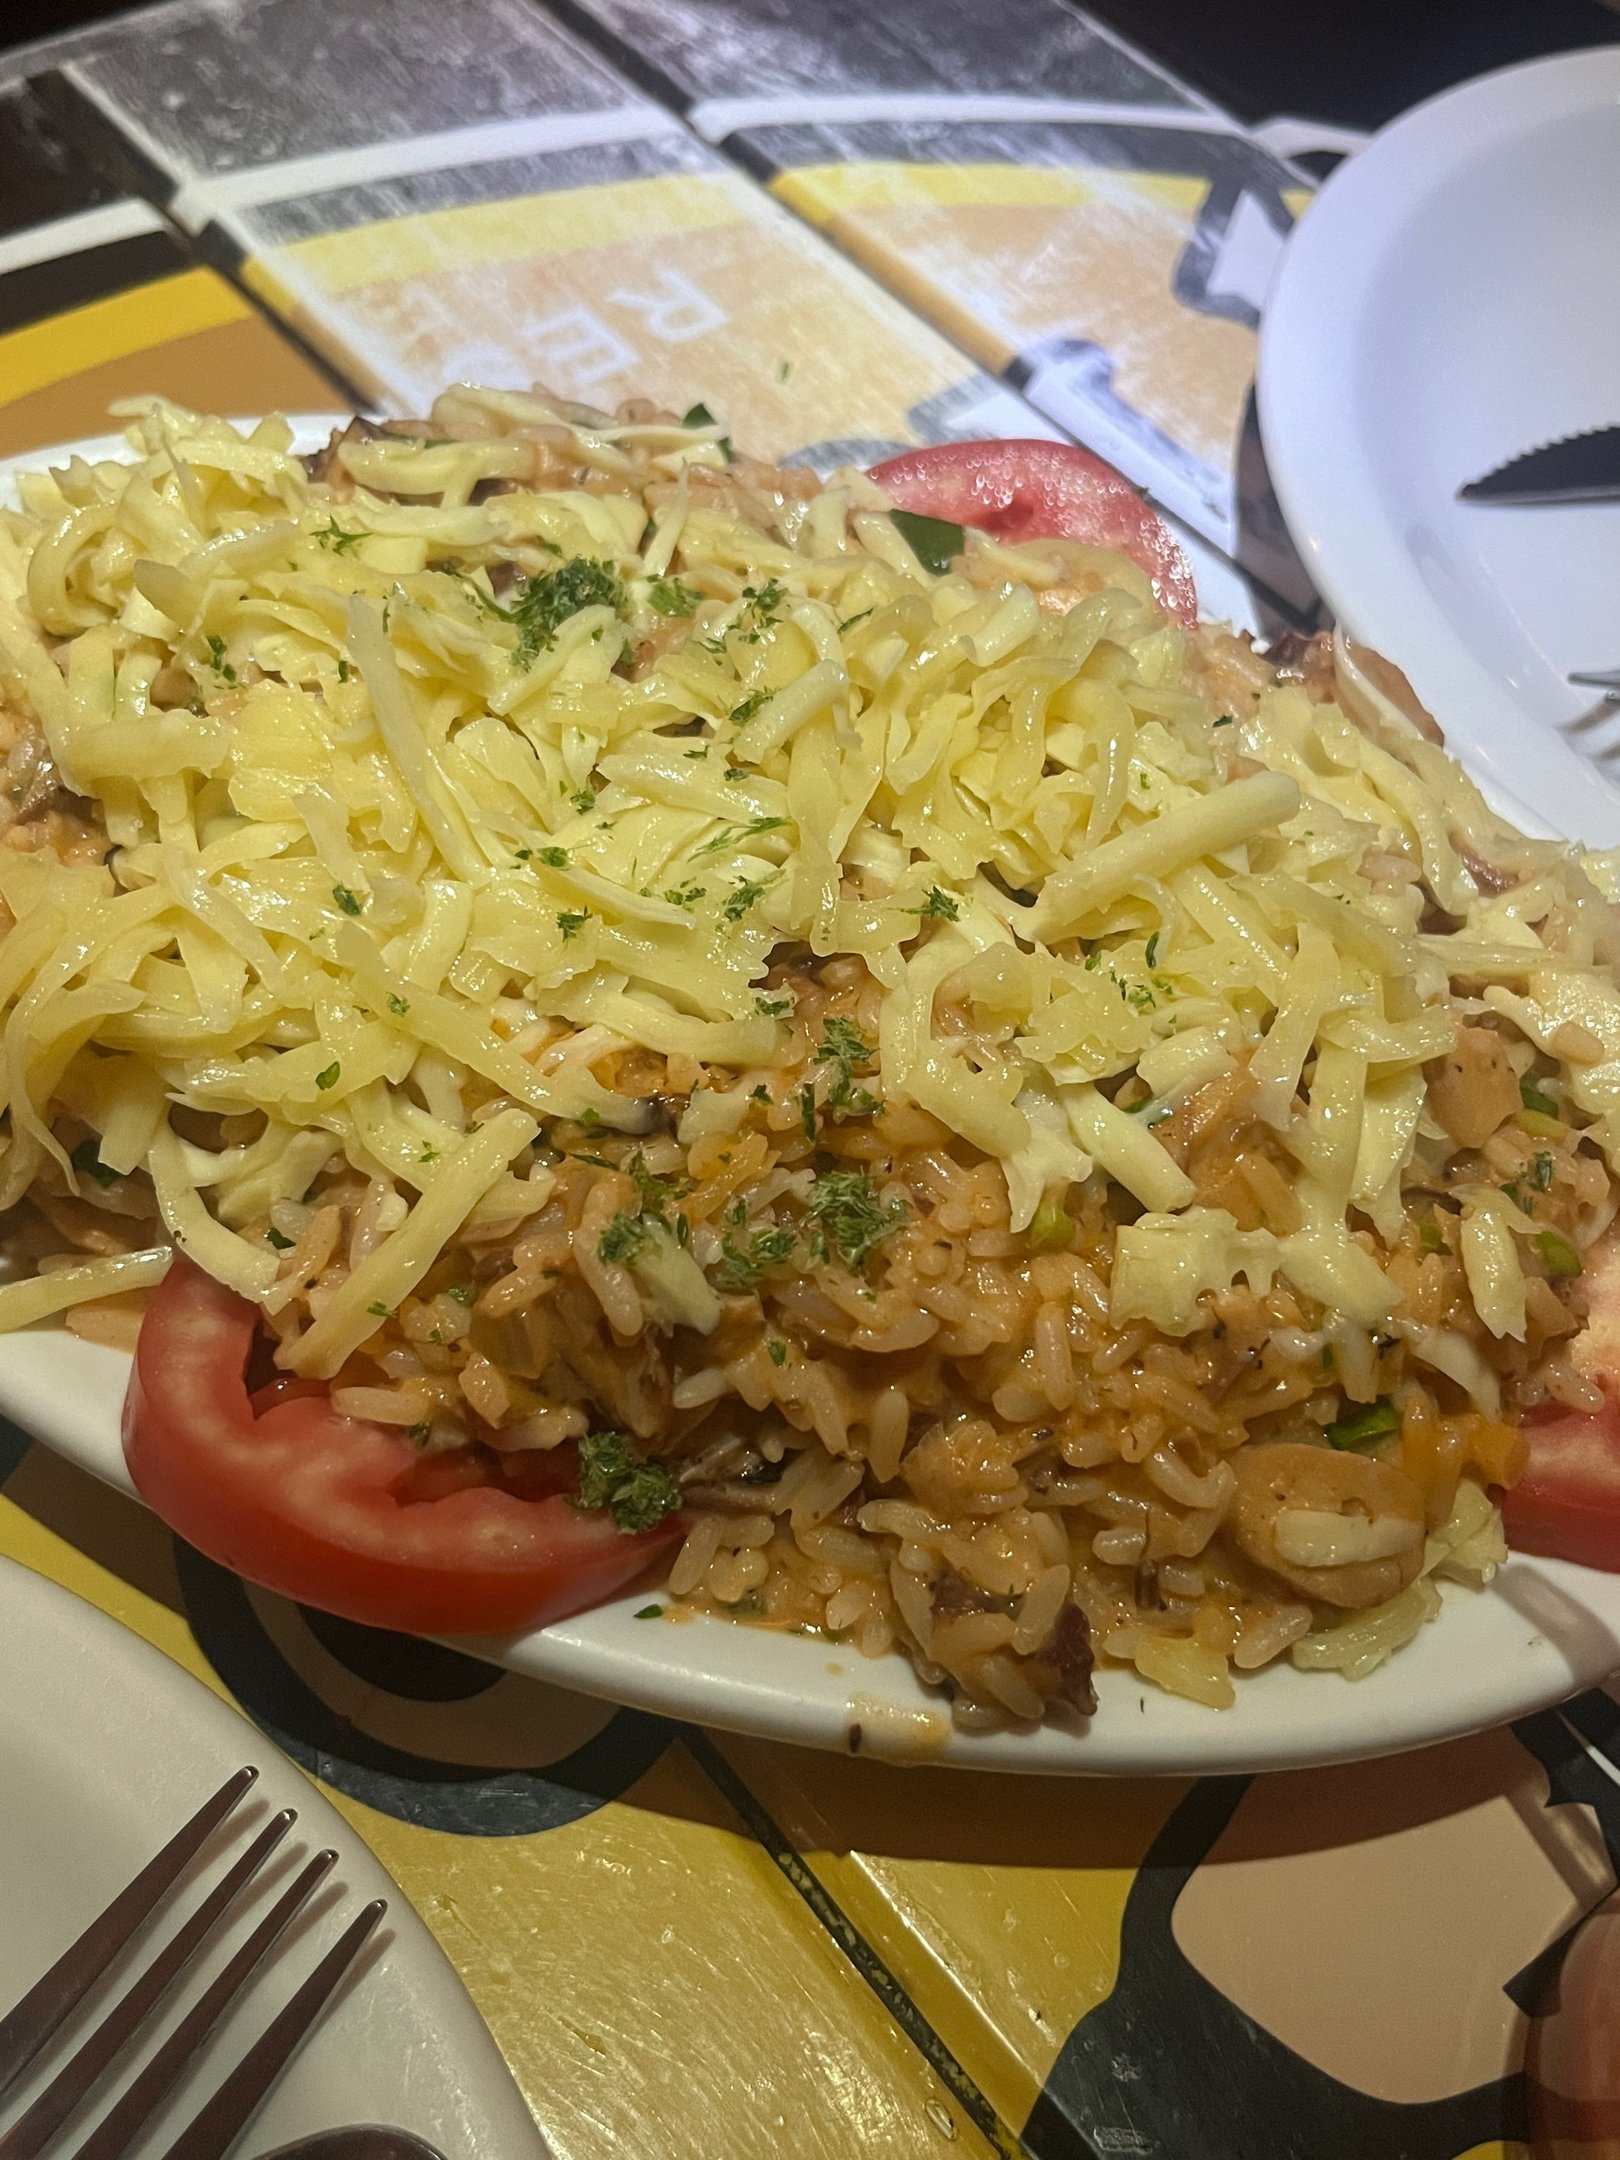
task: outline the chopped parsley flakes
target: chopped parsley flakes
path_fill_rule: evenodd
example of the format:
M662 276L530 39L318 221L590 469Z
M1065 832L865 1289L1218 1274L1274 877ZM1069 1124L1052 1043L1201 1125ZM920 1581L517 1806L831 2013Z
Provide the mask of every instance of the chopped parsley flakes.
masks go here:
M856 1025L846 1017L833 1017L825 1020L823 1039L813 1053L814 1063L831 1065L833 1070L825 1101L825 1109L835 1122L878 1112L880 1105L868 1089L854 1086L855 1068L869 1066L875 1057L875 1049L863 1040Z
M553 571L526 579L513 605L503 615L520 633L512 661L519 671L528 671L541 651L550 650L562 624L576 614L596 605L617 611L623 599L621 584L605 562L576 556Z
M814 1256L823 1263L835 1257L853 1272L860 1272L876 1247L900 1227L907 1217L907 1203L897 1195L885 1201L880 1198L870 1175L863 1171L828 1172L816 1179L807 1207L807 1242Z
M332 887L332 896L339 909L349 917L358 917L362 911L362 903L352 890L341 884Z
M352 555L362 541L372 536L366 529L345 530L338 525L335 517L329 517L327 525L315 532L314 537L322 548L339 555Z
M606 1510L620 1530L630 1535L652 1528L681 1505L679 1489L665 1466L641 1459L627 1434L614 1431L588 1435L579 1442L579 1494L575 1504L583 1511Z
M954 922L960 920L961 904L959 898L934 885L930 890L924 903L914 911L921 919L936 919Z
M729 923L735 923L751 910L774 882L774 877L760 880L740 880L728 896L721 908L722 918Z
M721 1287L736 1290L754 1289L767 1268L780 1266L790 1258L795 1242L795 1232L788 1226L768 1225L755 1232L745 1247L728 1232L722 1238L722 1257L715 1271Z
M653 609L668 617L690 617L700 603L701 595L679 578L666 577L654 580L649 587L648 600Z
M555 918L565 942L576 936L590 918L590 910L560 911Z

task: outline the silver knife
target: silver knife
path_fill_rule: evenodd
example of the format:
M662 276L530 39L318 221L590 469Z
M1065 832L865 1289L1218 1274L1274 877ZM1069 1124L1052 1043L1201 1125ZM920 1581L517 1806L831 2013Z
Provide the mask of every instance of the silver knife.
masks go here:
M1620 426L1609 426L1570 436L1524 452L1488 474L1459 488L1460 501L1488 505L1563 504L1620 500Z

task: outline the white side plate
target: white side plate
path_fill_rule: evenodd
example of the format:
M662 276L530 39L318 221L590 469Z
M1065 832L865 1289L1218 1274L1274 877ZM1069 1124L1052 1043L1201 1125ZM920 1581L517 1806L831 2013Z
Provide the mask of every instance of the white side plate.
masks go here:
M454 2160L545 2160L548 2150L484 2023L425 1927L358 1837L263 1735L162 1654L100 1611L12 1562L0 1560L0 1931L0 2015L16 2000L209 1795L243 1762L259 1766L259 1781L183 1882L176 1911L192 1907L197 1880L209 1886L273 1811L295 1807L299 1820L198 1972L212 1974L312 1852L329 1845L339 1856L328 1883L281 1942L136 2149L136 2159L162 2151L361 1905L382 1896L389 1906L377 1940L275 2089L246 2140L254 2152L348 2122L382 2122L417 2132Z
M1593 695L1567 683L1568 672L1620 668L1620 504L1494 509L1456 501L1458 487L1553 438L1620 421L1620 51L1609 45L1495 73L1414 108L1333 174L1290 238L1264 312L1258 381L1261 427L1276 491L1305 565L1346 627L1400 664L1459 749L1563 833L1601 847L1620 843L1620 788L1594 781L1588 760L1620 779L1620 707L1573 727L1593 710Z

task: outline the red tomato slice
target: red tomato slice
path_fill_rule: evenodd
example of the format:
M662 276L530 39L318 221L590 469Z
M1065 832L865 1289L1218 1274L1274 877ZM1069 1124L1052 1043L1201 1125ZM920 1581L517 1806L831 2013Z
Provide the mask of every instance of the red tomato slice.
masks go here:
M1585 1254L1584 1288L1589 1310L1586 1328L1573 1342L1571 1357L1584 1376L1602 1389L1605 1403L1597 1412L1559 1410L1523 1427L1530 1451L1528 1469L1503 1502L1504 1527L1514 1550L1573 1561L1605 1571L1620 1572L1620 1235L1613 1230Z
M324 1393L261 1390L257 1416L245 1382L257 1324L254 1307L178 1257L143 1320L123 1420L125 1456L139 1493L168 1525L205 1555L270 1590L363 1624L416 1633L501 1633L543 1625L600 1602L628 1585L682 1536L678 1517L638 1535L622 1534L605 1512L582 1512L554 1488L534 1496L465 1476L472 1457L422 1461L402 1432L338 1415ZM432 1476L442 1463L457 1468L454 1477Z
M1507 1492L1502 1505L1508 1544L1517 1551L1565 1559L1610 1572L1620 1572L1620 1408L1611 1397L1597 1413L1570 1411L1523 1428L1531 1452L1524 1478Z
M1041 440L988 440L948 444L904 453L872 468L869 476L904 509L977 529L1011 543L1056 536L1118 551L1139 565L1149 576L1161 606L1191 628L1199 621L1198 597L1188 558L1166 524L1119 472L1079 446Z

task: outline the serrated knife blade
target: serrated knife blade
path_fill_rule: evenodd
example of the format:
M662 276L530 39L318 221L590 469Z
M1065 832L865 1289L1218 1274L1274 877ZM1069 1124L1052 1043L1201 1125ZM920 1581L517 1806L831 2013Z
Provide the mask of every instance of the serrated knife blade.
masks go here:
M1459 488L1460 501L1486 505L1560 504L1620 500L1620 426L1611 426L1560 439L1524 452L1488 474Z

